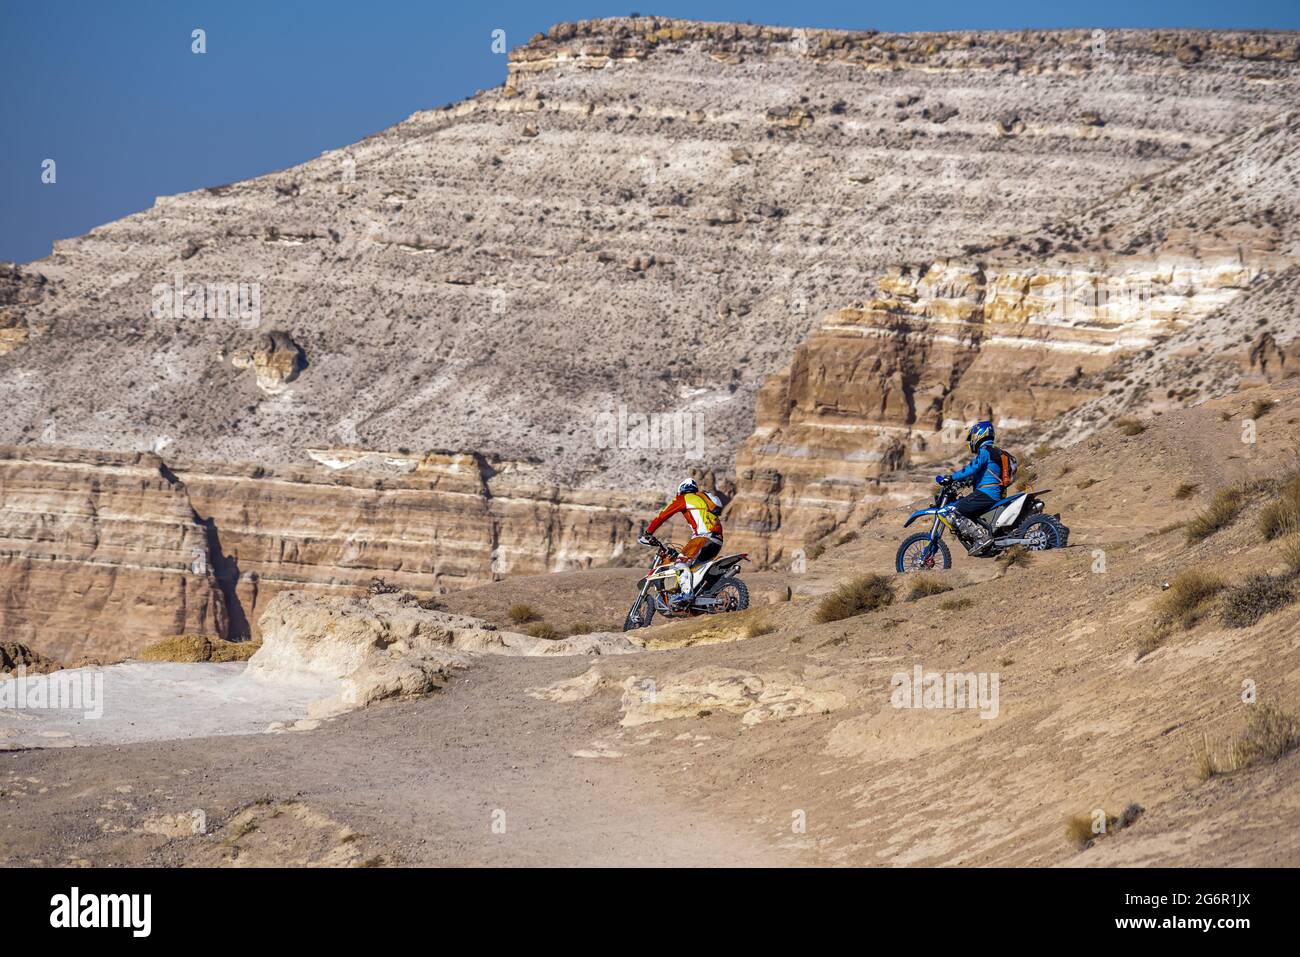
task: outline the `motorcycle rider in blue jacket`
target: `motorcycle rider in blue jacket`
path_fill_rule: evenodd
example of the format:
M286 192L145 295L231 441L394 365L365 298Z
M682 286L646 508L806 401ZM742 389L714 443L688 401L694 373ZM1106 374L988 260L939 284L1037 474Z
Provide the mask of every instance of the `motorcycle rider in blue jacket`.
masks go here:
M971 494L960 499L953 506L956 512L974 522L979 532L979 541L971 552L979 552L991 540L991 536L982 524L978 522L978 517L992 508L995 503L1004 497L1004 491L1001 481L1001 463L995 460L992 454L994 447L994 427L992 421L982 420L971 427L966 435L968 446L975 456L970 463L950 476L938 475L935 482L972 482L974 490Z

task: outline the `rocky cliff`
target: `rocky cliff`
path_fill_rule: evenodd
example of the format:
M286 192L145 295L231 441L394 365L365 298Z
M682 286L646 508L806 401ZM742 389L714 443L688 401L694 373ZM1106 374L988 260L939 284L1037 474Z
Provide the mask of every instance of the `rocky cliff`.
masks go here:
M1081 31L894 35L694 23L645 17L563 24L512 51L504 84L282 172L157 200L152 208L57 245L49 258L0 272L0 436L19 470L60 453L80 464L46 476L53 509L70 509L103 482L101 456L162 455L212 544L204 607L225 604L227 624L209 615L207 628L241 634L268 590L287 582L331 589L383 570L424 591L487 580L504 568L540 571L616 556L633 526L687 470L728 474L741 443L734 525L748 543L773 534L801 542L822 519L793 511L856 508L881 470L942 447L943 426L989 404L1015 378L1013 417L1029 426L1105 391L1093 378L1129 349L1161 336L1165 316L1137 324L1051 317L1033 301L1071 270L1110 275L1116 266L1053 258L1088 249L1074 234L1085 210L1204 157L1296 100L1300 66L1295 34ZM1202 223L1181 218L1198 251L1173 269L1135 232L1111 253L1136 257L1121 272L1167 277L1183 324L1258 278L1256 259L1206 253ZM123 639L110 604L85 603L89 639L28 604L26 584L8 602L24 635L49 628L65 654L147 640L195 627L190 596ZM4 581L33 582L22 500L3 521L17 534ZM79 566L92 552L60 557L71 573L42 586L78 608ZM115 575L137 577L150 540L142 536ZM152 601L161 591L125 584Z
M203 633L232 638L258 637L256 622L267 602L285 588L330 595L359 591L376 578L429 595L506 576L576 569L617 562L635 532L634 517L656 507L656 501L601 491L568 491L533 483L526 468L466 454L428 453L418 456L339 449L312 450L320 465L300 469L176 462L170 467L154 454L127 456L27 446L0 448L0 576L5 584L0 626L8 639L29 643L68 663L87 653L108 659L126 656L166 634Z

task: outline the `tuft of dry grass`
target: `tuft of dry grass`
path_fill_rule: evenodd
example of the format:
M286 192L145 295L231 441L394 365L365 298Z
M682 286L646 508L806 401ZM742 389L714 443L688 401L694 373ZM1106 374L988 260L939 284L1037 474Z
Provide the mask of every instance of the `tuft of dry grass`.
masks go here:
M262 646L260 641L231 642L220 638L188 634L164 639L141 650L136 656L141 661L188 663L246 661Z
M745 639L750 639L773 633L777 630L770 622L764 619L757 619L747 623L744 627L742 632Z
M1116 421L1115 426L1124 436L1136 436L1146 431L1146 425L1136 419L1127 417Z
M1240 485L1232 485L1221 489L1217 492L1208 508L1191 519L1186 525L1186 536L1189 544L1197 543L1232 524L1247 504L1246 490Z
M1300 530L1300 474L1294 474L1285 478L1276 499L1268 504L1261 513L1259 521L1261 531L1266 540L1271 540Z
M543 620L529 626L526 630L526 634L532 637L550 641L559 640L565 636L553 626Z
M1136 660L1139 660L1152 653L1160 647L1168 636L1169 626L1169 621L1161 621L1155 623L1141 632L1136 642L1137 650Z
M1184 500L1191 497L1194 492L1199 488L1199 483L1193 483L1183 482L1177 486L1173 493L1173 498L1177 500Z
M1022 491L1029 490L1038 479L1039 473L1036 465L1031 460L1018 464L1015 486L1017 490Z
M1295 599L1290 576L1273 576L1265 574L1256 574L1249 577L1243 582L1226 590L1223 595L1220 604L1222 621L1230 627L1238 628L1249 627L1265 616L1291 603Z
M825 543L821 542L817 542L808 548L805 553L806 558L810 560L815 560L819 558L824 554L826 547Z
M815 617L817 623L827 623L861 615L891 604L895 598L890 578L879 574L871 574L843 583L832 593L824 598L819 605Z
M511 605L507 612L507 616L510 621L515 624L521 624L532 621L537 620L539 616L531 606L523 603Z
M969 597L957 597L942 601L939 605L940 609L947 611L960 611L972 607L975 603L973 599Z
M910 589L906 597L909 602L922 598L951 591L953 586L943 581L938 575L923 574L913 576Z
M1091 815L1082 814L1072 816L1066 819L1066 836L1068 841L1077 848L1081 850L1089 846L1093 839L1099 835L1094 834Z
M1194 568L1186 570L1175 577L1156 605L1161 621L1178 623L1186 630L1192 628L1207 612L1214 597L1227 587L1225 582L1213 573Z
M1257 398L1252 402L1249 415L1250 419L1257 419L1268 413L1276 404L1275 400L1263 398Z
M1015 545L998 555L994 560L1006 569L1029 566L1033 563L1033 556L1031 551L1023 545Z
M1203 782L1215 776L1231 774L1258 765L1273 763L1300 747L1300 720L1273 703L1253 705L1243 731L1225 741L1215 742L1205 733L1193 750L1196 778Z
M1287 566L1288 572L1292 575L1300 575L1300 535L1290 535L1280 543L1279 550L1282 558Z
M846 532L837 539L836 544L838 546L842 546L855 541L858 537L858 532L851 530Z

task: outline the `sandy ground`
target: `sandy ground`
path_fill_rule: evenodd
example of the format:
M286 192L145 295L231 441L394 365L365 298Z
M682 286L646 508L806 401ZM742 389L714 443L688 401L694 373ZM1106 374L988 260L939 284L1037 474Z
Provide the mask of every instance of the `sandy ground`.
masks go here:
M902 534L900 513L870 519L851 542L831 547L799 577L794 599L696 625L668 624L643 633L656 650L614 656L478 657L433 696L351 712L310 730L0 754L0 861L6 864L765 864L1079 866L1132 865L1300 866L1300 752L1226 775L1198 781L1194 751L1198 741L1231 742L1251 715L1242 687L1294 714L1300 701L1300 602L1244 628L1228 628L1213 614L1138 654L1166 582L1187 568L1209 569L1235 585L1251 574L1282 570L1277 543L1263 540L1257 519L1270 494L1250 492L1237 519L1197 544L1181 528L1226 482L1282 476L1297 466L1300 388L1288 384L1153 418L1137 436L1111 430L1034 462L1072 530L1071 546L1014 568L957 557L943 594L895 603L846 621L816 623L817 594L863 571L887 570ZM974 708L900 709L891 702L892 677L920 665L927 671L1000 676L996 716L985 718ZM625 573L600 571L556 577L596 613L620 616L629 598ZM1079 846L1066 838L1066 819L1099 811L1113 816L1132 803L1144 809L1131 826ZM536 595L539 580L504 581L481 613ZM1240 418L1263 396L1278 403L1257 420L1258 442L1243 445Z
M493 659L453 682L438 697L348 714L312 732L172 741L119 747L14 753L6 756L0 822L0 858L7 864L89 861L143 864L207 863L213 847L225 845L232 837L221 826L255 803L306 805L325 818L364 836L388 864L629 865L800 864L800 854L772 848L742 827L691 805L651 768L573 756L574 750L605 732L599 720L579 711L542 708L524 690L540 681L565 679L586 669L587 660ZM201 809L212 828L207 836L158 834L157 823ZM281 863L317 863L308 851L320 834L306 825L275 858ZM504 821L504 833L493 832L494 822Z

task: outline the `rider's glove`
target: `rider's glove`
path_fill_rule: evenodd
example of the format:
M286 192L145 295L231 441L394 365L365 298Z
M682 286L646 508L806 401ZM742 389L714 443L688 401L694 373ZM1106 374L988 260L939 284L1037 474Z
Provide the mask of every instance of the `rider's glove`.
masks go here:
M641 545L650 546L654 544L653 540L649 534L644 532L639 535L637 540Z
M940 474L935 476L935 482L938 484L943 484L949 479L944 475Z

